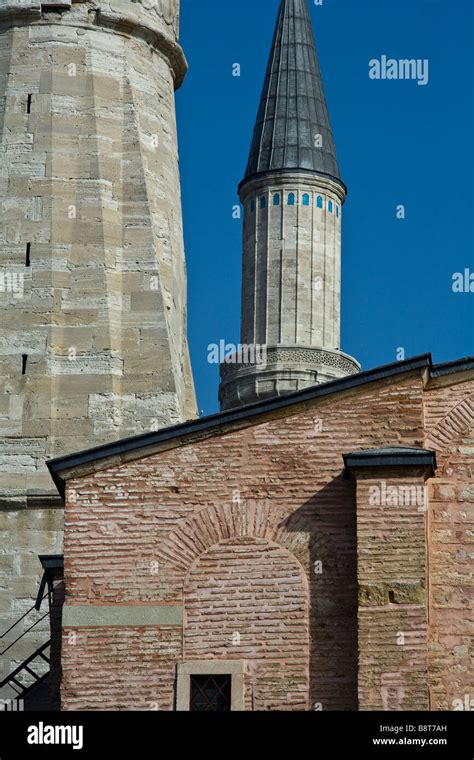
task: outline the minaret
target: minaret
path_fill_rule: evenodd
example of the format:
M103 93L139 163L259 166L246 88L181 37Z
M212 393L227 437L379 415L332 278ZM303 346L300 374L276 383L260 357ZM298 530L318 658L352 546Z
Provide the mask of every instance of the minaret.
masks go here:
M186 333L186 285L174 94L186 71L186 61L177 41L179 0L91 2L9 0L0 5L0 210L0 464L0 501L19 505L44 503L55 490L44 463L45 459L193 418L196 412Z
M342 207L346 197L346 187L341 179L324 93L307 0L281 0L280 7L245 176L239 187L239 194L244 209L241 353L231 356L221 367L220 403L223 410L269 397L276 396L358 372L360 364L340 350L340 307Z
M62 552L63 506L45 464L46 459L183 421L197 416L187 341L186 318L186 285L174 94L185 76L186 62L178 41L179 0L73 0L1 0L0 15L0 529L3 539L0 555L0 635L25 611L25 601L35 597L40 567L37 555ZM0 657L0 681L46 639L35 630ZM16 637L14 629L0 649Z

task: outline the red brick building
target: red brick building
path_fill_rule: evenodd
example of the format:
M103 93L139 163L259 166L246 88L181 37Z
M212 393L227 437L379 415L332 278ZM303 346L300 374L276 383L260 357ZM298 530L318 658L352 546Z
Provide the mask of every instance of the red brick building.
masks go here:
M65 503L64 600L62 623L62 709L174 710L179 709L314 710L454 710L474 693L472 665L472 583L474 411L474 359L434 366L429 354L255 404L55 460L48 465Z

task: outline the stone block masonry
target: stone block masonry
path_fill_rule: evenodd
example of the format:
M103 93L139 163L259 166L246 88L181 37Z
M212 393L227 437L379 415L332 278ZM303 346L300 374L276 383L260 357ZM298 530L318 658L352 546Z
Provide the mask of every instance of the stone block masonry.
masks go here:
M397 505L386 498L380 500L371 498L371 493L383 483L386 492L402 493L407 483L424 493L425 472L415 468L403 468L400 474L387 466L357 470L357 539L359 602L358 625L359 654L358 673L359 709L368 710L406 709L415 710L429 709L427 648L428 644L427 575L427 557L426 512L424 501L399 500Z
M179 2L102 2L10 2L0 1L0 284L0 496L2 531L8 526L8 542L2 546L2 629L9 625L17 596L33 597L37 587L30 574L9 570L11 561L27 562L33 546L36 554L61 551L61 512L54 511L55 491L44 462L49 458L195 417L196 408L186 335L186 285L174 95L186 72L186 62L177 41ZM45 520L33 511L38 505L47 510L49 531L35 528ZM32 540L27 548L21 545L25 529ZM0 666L0 678L12 665L8 661Z

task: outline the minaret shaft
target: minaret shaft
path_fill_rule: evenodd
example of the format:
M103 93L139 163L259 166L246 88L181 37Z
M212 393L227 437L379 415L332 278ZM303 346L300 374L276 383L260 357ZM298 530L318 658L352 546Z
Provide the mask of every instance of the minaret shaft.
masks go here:
M256 200L254 210L244 211L244 241L241 344L283 344L338 349L340 344L340 257L342 196L338 187L323 190L322 183L309 183L307 178L295 178L292 183L287 176L266 185ZM288 196L295 193L295 205L288 205ZM333 213L325 213L330 199L333 204ZM244 199L244 208L253 202ZM321 198L322 209L318 204Z
M26 4L14 0L0 11L0 99L4 104L0 126L1 175L0 188L0 283L18 283L18 289L4 287L0 292L0 410L0 446L4 458L0 481L0 499L24 505L32 498L47 500L55 488L44 464L47 458L192 418L196 412L186 333L186 279L183 244L174 93L187 67L177 40L177 2L171 19L159 11L170 3L145 4L122 0L116 4L75 2Z
M223 409L286 393L357 372L359 363L340 351L341 237L342 209L346 196L346 188L340 176L308 7L306 0L282 0L280 7L245 176L239 187L240 199L244 209L241 346L254 346L254 351L243 350L221 366L220 402ZM263 361L254 361L255 356L264 357Z

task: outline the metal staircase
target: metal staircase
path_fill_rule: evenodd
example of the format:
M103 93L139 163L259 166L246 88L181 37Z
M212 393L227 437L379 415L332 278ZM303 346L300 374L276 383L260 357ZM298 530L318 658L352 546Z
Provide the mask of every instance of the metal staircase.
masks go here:
M35 603L0 636L0 647L4 646L1 656L12 650L13 664L14 669L0 682L0 705L6 701L8 705L7 709L56 711L60 709L60 694L59 687L61 675L60 665L61 649L61 610L64 593L63 574L64 561L62 555L38 555L43 569L43 574ZM40 634L38 626L48 618L47 632L43 630L44 640L39 647L37 637L31 647L38 647L24 659L25 655L24 640L35 628L35 633ZM14 647L23 640L22 652L15 657ZM42 601L48 599L47 611L41 614ZM55 592L57 602L55 611L51 614ZM55 623L53 631L50 624L53 619ZM61 582L55 586L56 579Z
M5 696L14 700L23 700L48 679L50 659L47 653L50 647L50 640L44 643L30 655L15 669L0 682L0 695L6 689ZM48 618L50 614L49 610L38 617L29 626L26 618L35 611L39 612L42 600L48 596L48 593L43 596L44 588L43 586L34 605L30 608L0 636L0 643L6 642L8 636L13 632L14 639L0 653L0 657L14 648L17 643L21 641L44 620ZM28 627L16 636L20 629L17 627L22 623ZM48 667L45 671L45 662Z

